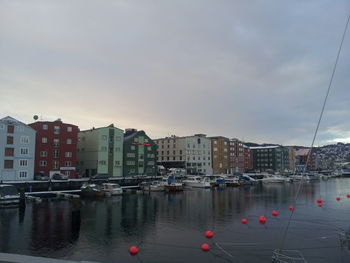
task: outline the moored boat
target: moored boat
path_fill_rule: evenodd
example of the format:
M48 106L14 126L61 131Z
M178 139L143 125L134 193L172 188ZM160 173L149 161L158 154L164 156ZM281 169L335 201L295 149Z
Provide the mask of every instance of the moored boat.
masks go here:
M96 184L83 184L81 188L81 195L84 197L94 198L101 197L105 196L105 194L102 190L101 186Z
M152 181L154 182L148 183L147 182L142 184L141 183L141 187L143 191L150 192L161 192L165 190L164 184L162 182L156 181Z
M20 195L17 190L15 186L11 185L4 184L0 184L0 207L8 207L13 206L15 207L19 205Z
M110 196L121 195L123 194L123 189L121 188L119 184L111 183L103 183L102 186L101 190L103 191L106 196Z
M175 176L174 175L170 175L166 178L163 178L162 184L164 185L164 189L169 192L173 192L182 191L184 190L184 184L182 183L176 182Z
M209 188L211 187L210 180L208 178L199 176L193 176L188 178L182 182L187 186L198 188Z

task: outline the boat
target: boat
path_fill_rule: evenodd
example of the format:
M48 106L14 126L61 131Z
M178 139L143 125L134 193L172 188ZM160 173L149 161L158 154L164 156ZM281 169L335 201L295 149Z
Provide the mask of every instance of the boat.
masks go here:
M240 183L238 177L234 176L236 177L229 176L225 178L225 182L226 186L233 187L240 186Z
M193 177L189 177L185 180L183 180L183 183L187 186L199 188L209 188L211 187L210 180L208 178L199 176L191 176Z
M240 175L238 179L241 186L242 185L252 185L257 183L258 181L254 179L248 175L244 174L243 174L241 175Z
M6 184L0 184L0 207L17 207L19 204L20 199L20 195L17 190L15 186Z
M154 181L149 183L147 182L142 183L141 186L142 190L148 192L161 192L165 190L165 187L163 183L159 181Z
M81 188L81 195L84 197L94 198L101 197L105 196L105 192L102 191L102 187L100 185L94 184L83 184Z
M164 177L161 183L164 185L164 189L169 192L173 192L182 191L184 190L184 184L182 183L176 182L175 175L169 175L168 177Z
M344 177L350 177L350 167L349 167L350 165L345 165L347 166L342 167L341 172L341 176Z
M286 178L284 178L278 175L272 174L265 174L263 178L258 180L263 183L283 183L287 181Z
M103 183L102 186L101 190L104 192L105 196L110 196L121 195L123 194L123 190L119 184L111 183Z
M219 186L226 186L225 180L227 176L225 175L205 175L204 177L208 179L210 183L210 184L212 187Z

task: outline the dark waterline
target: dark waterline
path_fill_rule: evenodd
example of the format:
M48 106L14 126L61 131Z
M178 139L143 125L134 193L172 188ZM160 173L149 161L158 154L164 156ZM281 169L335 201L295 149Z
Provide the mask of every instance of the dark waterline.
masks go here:
M282 238L290 213L289 209L298 185L294 184L274 184L210 190L195 189L175 194L153 193L149 195L129 194L114 198L98 200L83 200L80 209L72 202L53 200L37 204L28 204L24 212L18 209L0 209L0 252L14 253L75 260L84 260L104 262L271 262L272 251L280 247ZM350 262L350 250L340 249L339 232L350 229L350 200L346 196L350 191L350 179L341 178L305 184L298 201L285 244L285 249L300 249L308 262ZM137 257L131 257L127 251L130 246L139 244L140 252ZM215 236L213 240L207 240L204 235L205 230L214 230ZM208 243L213 249L207 253L200 251L201 243ZM262 214L268 218L265 226L258 224L258 218ZM322 208L317 206L316 197L325 200ZM277 210L280 215L275 219L271 214L272 210ZM244 225L239 221L243 218L248 218L248 224ZM336 201L336 196L341 196L341 201Z

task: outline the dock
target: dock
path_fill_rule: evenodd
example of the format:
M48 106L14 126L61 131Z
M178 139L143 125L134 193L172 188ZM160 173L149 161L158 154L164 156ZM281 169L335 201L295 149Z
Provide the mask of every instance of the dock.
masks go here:
M58 259L40 257L15 254L5 253L0 253L0 263L96 263L98 262L88 261L74 261Z

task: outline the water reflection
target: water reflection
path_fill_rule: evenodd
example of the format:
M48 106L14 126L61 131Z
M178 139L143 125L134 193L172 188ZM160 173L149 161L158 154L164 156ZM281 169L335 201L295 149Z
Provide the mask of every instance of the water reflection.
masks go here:
M2 252L30 254L69 259L112 262L117 258L121 262L130 262L134 260L127 253L128 245L142 243L142 262L185 262L189 260L205 262L220 262L213 255L209 256L194 248L206 241L202 234L205 230L214 229L219 243L242 262L270 262L272 249L277 248L281 240L281 233L285 226L290 213L288 207L294 200L298 184L266 184L244 187L220 189L190 189L180 193L127 194L113 198L96 200L81 199L81 203L53 200L37 204L28 204L25 209L10 209L0 210L0 248ZM291 232L286 243L291 248L318 246L340 246L336 236L340 228L348 228L350 216L350 202L335 202L335 195L346 194L350 188L350 180L340 180L305 184L298 199L296 214L291 225ZM330 262L330 251L308 250L304 253L310 257L309 262ZM266 215L268 224L261 226L257 221L258 215ZM315 203L315 199L322 196L326 204L321 210ZM237 247L231 244L261 244L250 247ZM273 218L270 212L275 209L280 212L279 218ZM335 256L335 261L341 257L336 247L331 251ZM248 225L243 225L239 222L243 217L248 219ZM314 261L315 253L319 255L318 261ZM327 239L319 238L327 235Z

